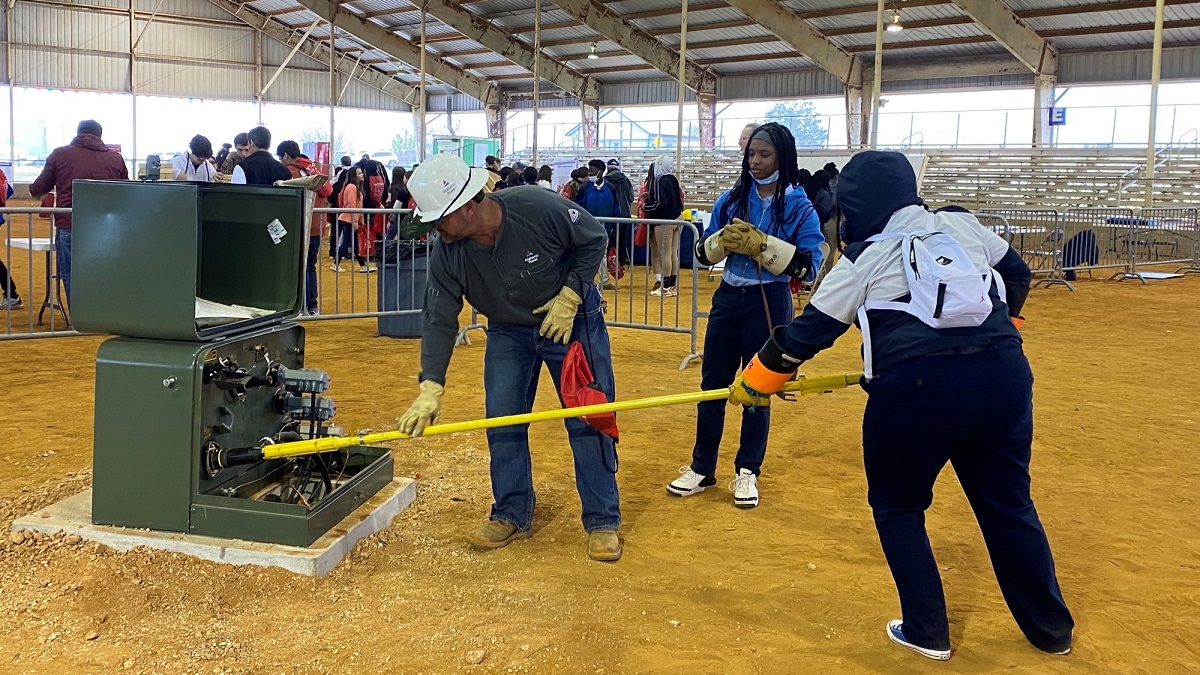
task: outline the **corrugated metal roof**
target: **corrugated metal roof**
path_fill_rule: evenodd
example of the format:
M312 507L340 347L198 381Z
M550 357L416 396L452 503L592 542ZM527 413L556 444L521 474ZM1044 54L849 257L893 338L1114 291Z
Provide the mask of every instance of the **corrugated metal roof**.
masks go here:
M689 58L693 57L705 60L741 57L755 55L769 56L774 55L778 58L791 58L797 55L794 49L784 43L778 41L767 43L753 43L733 46L688 50Z
M383 11L390 11L411 10L413 3L407 2L407 0L355 0L352 6L347 7L348 10L356 14L377 13Z
M532 10L533 4L530 0L486 0L488 1L472 3L469 7L470 11L479 15L487 16L506 13Z
M129 91L128 72L128 58L120 55L106 55L77 52L48 52L43 49L13 46L13 82L18 86L35 86L55 88L83 88L112 92Z
M717 9L698 11L689 11L688 17L689 25L689 32L702 32L704 23L707 24L747 19L746 15L736 8L729 7ZM680 23L678 14L662 16L635 20L637 25L645 30L651 30L672 28L677 34Z
M689 30L689 51L702 48L703 43L736 39L746 39L770 36L775 37L772 32L756 24L751 26L726 28L719 31L709 31L701 33L693 33ZM660 36L660 40L674 48L678 48L680 41L680 36L676 34Z
M921 7L901 7L901 18L906 30L920 26L924 22L962 17L966 16L952 4ZM852 28L867 29L873 36L875 27L875 15L873 13L812 19L807 22L820 31L825 31ZM889 18L893 10L889 9L886 14Z
M78 87L80 79L111 83L123 76L99 71L115 67L128 48L127 0L79 0L80 11L65 6L16 3L13 42L38 45L47 63L35 66L30 51L13 60L26 66L32 79L59 82L56 86ZM722 86L722 94L743 99L757 92L791 92L797 96L825 90L823 83L778 71L812 71L812 63L775 38L768 28L752 23L735 7L690 11L690 56L738 83ZM223 24L201 28L181 23L154 22L139 47L145 53L211 63L193 66L207 72L177 78L163 87L192 87L204 96L236 67L220 63L253 64L251 30ZM1006 53L951 2L916 7L900 2L904 32L885 36L886 45L926 45L887 51L889 55L915 61ZM1152 9L1143 9L1048 15L1027 19L1034 30L1065 35L1049 38L1066 52L1149 48ZM592 75L600 83L646 85L663 76L634 55L621 53L596 60L585 59L593 41L601 54L623 49L587 26L574 25L544 31L545 42L577 41L545 50L546 56L581 71L619 69ZM874 20L869 3L863 0L784 0L783 5L798 13L857 8L853 14L812 19L809 24L866 61L872 56ZM658 38L670 49L678 48L679 0L617 0L603 5L623 16L660 11L663 15L631 20L641 29L664 32ZM528 45L534 0L486 0L465 5L471 13L489 17L497 29ZM343 9L358 15L396 11L371 19L412 42L419 34L418 16L408 0L355 0ZM133 0L138 10L215 20L228 25L234 18L206 0ZM293 0L251 0L247 6L263 13L298 7L273 19L301 31L319 17ZM527 71L489 52L447 58L449 62L495 75L525 75ZM1115 0L1005 0L1018 12L1072 8L1101 8ZM316 93L317 85L306 90L304 70L325 66L301 55L293 63L297 74L279 96L298 99ZM389 58L381 50L339 29L335 49L366 52L360 58L369 61ZM1166 8L1166 21L1200 21L1199 0ZM483 50L482 45L467 38L430 44L431 54ZM1200 28L1176 28L1165 31L1165 44L1200 42ZM426 30L434 38L458 35L449 25L437 19L440 9L432 8ZM561 26L575 20L548 0L541 22ZM264 63L273 64L285 58L291 47L264 40ZM1130 79L1129 63L1100 58L1110 79ZM1094 81L1104 74L1078 64L1076 76ZM528 85L528 80L502 79L499 86L511 90ZM323 20L313 32L314 39L328 34ZM1189 65L1179 61L1172 72L1189 73ZM704 24L733 23L723 28L705 29ZM734 43L726 46L704 47L703 42ZM1127 25L1138 30L1102 30ZM958 44L927 45L937 41L962 42ZM235 84L225 89L241 97ZM966 79L953 81L953 86L966 86ZM942 87L936 83L921 83L913 86ZM319 96L327 96L327 81ZM400 69L380 64L382 70Z
M720 75L728 74L747 73L782 72L796 70L812 69L816 67L812 61L803 57L793 57L789 58L777 58L719 64L710 67Z
M147 59L138 61L136 86L139 94L218 99L254 100L254 66L232 67L199 66L192 63L168 60ZM325 82L324 97L328 100L328 78ZM294 71L285 71L285 75L290 76ZM275 83L281 82L285 76L281 76Z
M975 24L953 25L902 31L898 33L885 34L884 41L885 51L889 45L910 42L920 42L932 40L952 39L983 36L988 35L982 28ZM844 46L869 46L874 47L876 37L872 34L859 34L839 36L832 38L837 44Z
M736 77L723 78L718 81L717 98L729 100L753 98L790 98L841 95L844 90L840 81L824 70L806 69L779 73L741 74Z
M1062 49L1069 50L1085 49L1089 50L1126 48L1144 46L1147 41L1152 40L1152 31L1139 31L1087 36L1072 36L1057 38L1053 42ZM1200 29L1188 28L1190 29L1168 29L1163 32L1164 45L1176 42L1195 44L1200 41Z
M494 24L508 29L532 31L535 23L533 12L528 9L511 14L500 15L491 19ZM541 23L547 25L576 21L572 15L562 10L550 8L543 11Z

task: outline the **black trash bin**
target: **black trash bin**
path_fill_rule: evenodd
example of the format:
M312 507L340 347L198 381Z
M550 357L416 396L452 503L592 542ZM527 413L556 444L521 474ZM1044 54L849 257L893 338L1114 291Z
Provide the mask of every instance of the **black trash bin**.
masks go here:
M422 310L427 286L428 257L422 255L414 257L410 254L406 256L401 256L397 262L385 262L379 267L377 280L379 304L377 311ZM378 331L381 336L404 338L421 338L423 321L420 314L398 316L378 316Z

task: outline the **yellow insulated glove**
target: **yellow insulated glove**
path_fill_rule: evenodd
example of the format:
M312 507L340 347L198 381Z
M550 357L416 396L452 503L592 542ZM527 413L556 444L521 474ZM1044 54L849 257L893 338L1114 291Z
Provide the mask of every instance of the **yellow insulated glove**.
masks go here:
M738 374L733 384L730 388L730 394L728 398L728 403L750 407L769 407L771 396L769 393L763 393L756 390L745 381L744 372Z
M754 225L735 218L729 225L724 228L727 232L726 237L728 251L756 258L764 251L767 241L767 235L759 230Z
M441 399L444 393L444 386L430 380L420 382L420 393L410 407L398 420L398 430L411 436L420 436L426 427L437 422L440 416Z
M533 310L533 314L547 314L539 330L540 335L562 344L567 344L570 339L575 317L582 300L579 295L568 286L564 286L556 296L539 308Z

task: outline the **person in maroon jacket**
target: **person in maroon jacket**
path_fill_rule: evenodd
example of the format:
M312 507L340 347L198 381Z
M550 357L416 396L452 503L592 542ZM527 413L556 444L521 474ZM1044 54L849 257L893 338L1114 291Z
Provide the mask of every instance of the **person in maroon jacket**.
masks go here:
M129 180L128 169L121 155L109 149L102 141L102 126L94 120L85 120L79 123L76 136L69 145L57 148L48 157L42 172L29 188L31 195L34 199L41 199L51 192L55 192L55 206L69 209L72 205L72 185L75 180ZM68 213L54 216L56 259L58 274L64 286L68 307L70 303L71 287L71 217Z

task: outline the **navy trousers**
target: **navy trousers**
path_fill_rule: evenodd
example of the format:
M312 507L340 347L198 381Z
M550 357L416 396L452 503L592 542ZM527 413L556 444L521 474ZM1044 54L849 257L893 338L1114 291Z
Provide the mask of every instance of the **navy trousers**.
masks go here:
M742 287L721 282L714 294L704 341L700 389L706 390L729 387L742 367L746 365L766 342L770 335L767 317L769 312L771 326L787 325L793 318L792 298L788 283L778 282ZM693 452L692 471L705 476L714 476L723 432L727 401L723 399L698 403L696 441ZM743 408L739 447L735 460L735 470L748 469L759 476L766 449L770 419L770 407Z
M934 482L947 460L953 466L982 532L1002 594L1020 629L1034 646L1053 653L1070 646L1073 620L1060 591L1048 541L1031 499L1029 469L1032 435L1032 373L1019 345L1011 344L967 354L930 356L909 359L886 368L866 386L869 396L863 420L864 458L870 504L881 544L899 593L905 637L916 645L933 649L949 649L949 631L940 576L925 529L924 512L932 503Z

